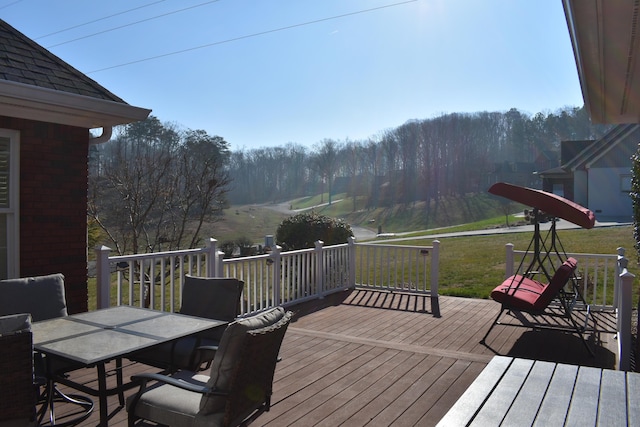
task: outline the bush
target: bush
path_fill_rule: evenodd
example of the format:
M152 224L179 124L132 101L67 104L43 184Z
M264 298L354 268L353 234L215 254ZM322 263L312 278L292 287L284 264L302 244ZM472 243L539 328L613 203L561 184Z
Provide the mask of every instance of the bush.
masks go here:
M240 251L240 256L243 257L256 255L256 252L252 242L248 237L242 236L236 240L236 244Z
M290 217L282 221L277 230L276 235L276 243L282 246L284 250L292 250L309 248L313 248L316 241L321 240L327 245L332 245L346 243L353 233L349 225L343 221L312 212L310 213L301 213Z
M232 258L236 245L233 241L225 241L220 244L220 249L224 254L224 258Z

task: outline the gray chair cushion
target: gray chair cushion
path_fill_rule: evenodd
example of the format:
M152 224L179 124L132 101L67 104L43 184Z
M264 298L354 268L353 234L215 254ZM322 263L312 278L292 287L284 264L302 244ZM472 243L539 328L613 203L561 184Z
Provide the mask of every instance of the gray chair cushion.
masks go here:
M239 352L241 351L247 331L260 329L274 324L285 317L285 310L281 307L276 307L265 311L257 315L241 319L231 323L226 329L212 363L210 373L210 378L207 384L210 387L220 390L227 390L230 384L234 366L239 357ZM218 396L204 396L201 401L200 406L202 414L209 414L224 411L225 398Z
M233 321L239 315L240 305L240 298L245 283L235 278L216 278L198 277L185 275L183 286L182 301L180 313L205 318L213 318L218 320ZM216 328L199 335L216 341L220 340L224 332L224 328Z
M200 410L199 404L200 400L199 395L168 384L157 383L146 390L141 396L135 407L136 415L147 420L154 420L173 427L193 427L201 424L211 426L222 425L223 414L217 415L217 424L210 416L203 420L199 414ZM204 385L209 380L208 376L187 371L180 371L171 376L191 384ZM134 396L127 399L127 405L129 409Z
M26 332L31 330L31 316L26 313L17 314L4 316L0 316L0 336L6 336L11 335L22 332Z
M64 282L64 276L59 273L49 275L16 279L8 279L0 281L0 292L3 296L0 299L0 315L16 314L21 313L30 313L34 322L59 317L67 316Z

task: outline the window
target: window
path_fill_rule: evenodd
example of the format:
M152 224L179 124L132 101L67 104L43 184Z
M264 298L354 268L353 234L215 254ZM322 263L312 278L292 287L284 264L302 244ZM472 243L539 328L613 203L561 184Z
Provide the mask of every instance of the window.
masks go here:
M19 204L19 132L0 129L0 279L17 277L19 273L19 214L18 210Z

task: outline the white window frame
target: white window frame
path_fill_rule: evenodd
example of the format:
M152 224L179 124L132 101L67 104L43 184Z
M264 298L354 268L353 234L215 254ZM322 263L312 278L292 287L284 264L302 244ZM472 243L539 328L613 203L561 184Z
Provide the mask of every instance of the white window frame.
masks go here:
M19 179L20 175L19 171L20 161L20 132L16 130L0 129L0 137L10 139L9 174L9 208L4 208L0 207L0 214L6 215L7 219L6 229L7 241L7 278L15 278L19 277L20 265L20 245L19 228L20 224L19 199L20 184Z

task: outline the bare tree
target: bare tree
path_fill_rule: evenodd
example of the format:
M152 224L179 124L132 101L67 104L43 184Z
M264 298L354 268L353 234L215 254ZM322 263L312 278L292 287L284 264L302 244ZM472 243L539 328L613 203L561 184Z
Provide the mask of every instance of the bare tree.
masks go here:
M328 183L328 202L330 206L332 202L332 183L337 164L338 156L340 145L337 141L330 139L325 139L317 144L317 151L315 157L315 165L321 177L323 186L322 191L321 202L323 202L324 187L324 183Z
M214 221L219 217L226 202L225 197L229 183L226 167L229 155L227 144L221 137L211 137L203 131L187 131L182 135L174 126L161 123L153 116L146 120L120 129L115 140L101 146L90 175L88 213L102 229L119 254L153 252L161 249L170 250L185 245L193 248L199 241L199 233L204 221Z

